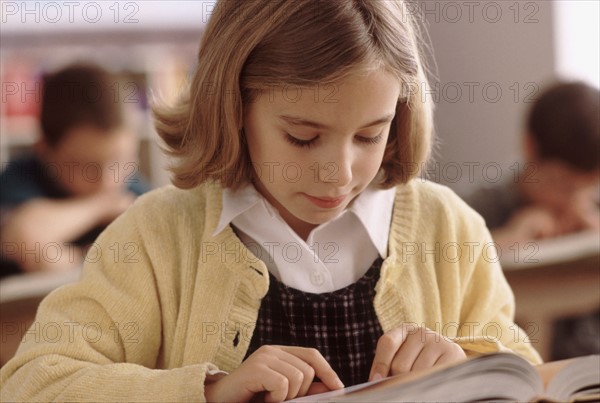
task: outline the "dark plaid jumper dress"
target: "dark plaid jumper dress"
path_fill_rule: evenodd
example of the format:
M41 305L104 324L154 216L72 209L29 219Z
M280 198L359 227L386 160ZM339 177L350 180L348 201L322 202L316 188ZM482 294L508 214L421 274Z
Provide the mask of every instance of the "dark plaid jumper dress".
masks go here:
M345 385L349 386L367 381L374 356L378 339L383 334L373 306L373 299L375 295L375 286L379 278L382 259L378 258L363 277L356 282L344 288L331 292L320 294L308 293L286 286L270 274L270 283L268 292L262 300L255 329L245 359L262 345L284 345L316 348L329 363Z

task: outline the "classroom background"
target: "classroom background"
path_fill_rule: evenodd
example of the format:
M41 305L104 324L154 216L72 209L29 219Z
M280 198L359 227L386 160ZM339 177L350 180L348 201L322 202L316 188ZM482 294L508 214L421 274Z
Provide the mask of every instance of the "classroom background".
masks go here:
M475 188L496 183L522 170L521 140L524 114L544 87L558 79L579 80L600 88L599 48L600 44L599 2L586 0L518 1L454 1L424 0L411 2L412 9L429 32L431 45L425 52L429 60L431 91L425 94L434 100L437 143L432 163L423 168L424 177L446 185L466 196ZM2 101L0 105L0 161L4 170L15 158L31 149L39 133L38 122L41 74L73 62L86 61L97 63L119 75L112 89L130 104L128 110L140 139L139 170L154 188L169 184L168 160L162 152L150 118L150 104L154 100L173 102L193 70L200 36L214 6L215 1L36 1L4 1L0 2L2 23L0 27L0 72L2 83ZM517 321L527 332L545 359L551 359L552 322L559 317L596 311L600 305L600 278L597 271L599 245L592 240L592 256L557 265L540 263L524 269L505 270L517 298ZM76 278L76 272L13 276L0 280L0 308L2 327L1 365L9 358L32 320L38 302L53 288ZM522 261L525 256L512 259Z

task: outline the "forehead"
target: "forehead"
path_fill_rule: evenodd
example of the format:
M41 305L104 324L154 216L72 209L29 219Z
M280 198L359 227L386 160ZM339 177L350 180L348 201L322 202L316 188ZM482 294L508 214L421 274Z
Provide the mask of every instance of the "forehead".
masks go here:
M105 160L121 156L126 153L132 153L136 150L137 139L134 132L125 128L121 128L107 132L93 127L82 126L70 130L56 147L59 153L74 160L85 161L96 161Z
M248 113L257 113L259 118L263 116L285 124L291 124L289 119L278 119L279 116L295 116L321 123L324 129L346 129L355 128L390 114L393 115L400 95L400 84L395 77L387 73L378 71L362 75L351 75L341 81L330 84L320 84L312 87L282 86L274 86L262 94L250 107Z

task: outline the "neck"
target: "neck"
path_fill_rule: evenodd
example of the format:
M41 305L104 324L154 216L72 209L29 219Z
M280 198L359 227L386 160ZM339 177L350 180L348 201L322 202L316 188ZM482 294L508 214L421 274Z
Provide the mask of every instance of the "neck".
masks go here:
M299 237L305 241L307 240L310 233L313 229L317 227L317 224L308 223L298 218L290 212L269 193L262 185L259 181L255 181L253 184L259 193L275 208L276 208L282 218Z

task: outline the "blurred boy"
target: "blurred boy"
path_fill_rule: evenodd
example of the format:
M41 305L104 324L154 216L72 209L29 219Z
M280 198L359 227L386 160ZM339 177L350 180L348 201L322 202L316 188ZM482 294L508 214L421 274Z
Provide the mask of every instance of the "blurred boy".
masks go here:
M496 242L504 249L515 243L556 236L588 229L600 229L600 212L598 202L598 187L600 183L600 91L583 83L559 83L545 90L532 108L527 119L527 132L524 138L525 163L520 166L518 180L507 180L500 186L478 190L466 199L485 219Z
M116 79L99 67L91 65L73 65L44 78L40 121L42 137L36 144L32 154L10 162L0 177L1 184L0 205L2 212L2 276L20 271L65 270L81 265L86 248L104 227L130 205L136 196L148 189L137 173L138 140L135 133L125 126L122 104L115 94Z
M505 181L503 185L475 191L467 200L485 219L495 241L501 250L508 251L511 245L585 230L600 230L599 190L600 178L600 90L582 83L557 83L544 91L532 108L527 119L527 132L524 138L525 164L521 166L517 180ZM555 326L552 356L554 360L583 355L600 353L600 311L589 315L561 320Z

